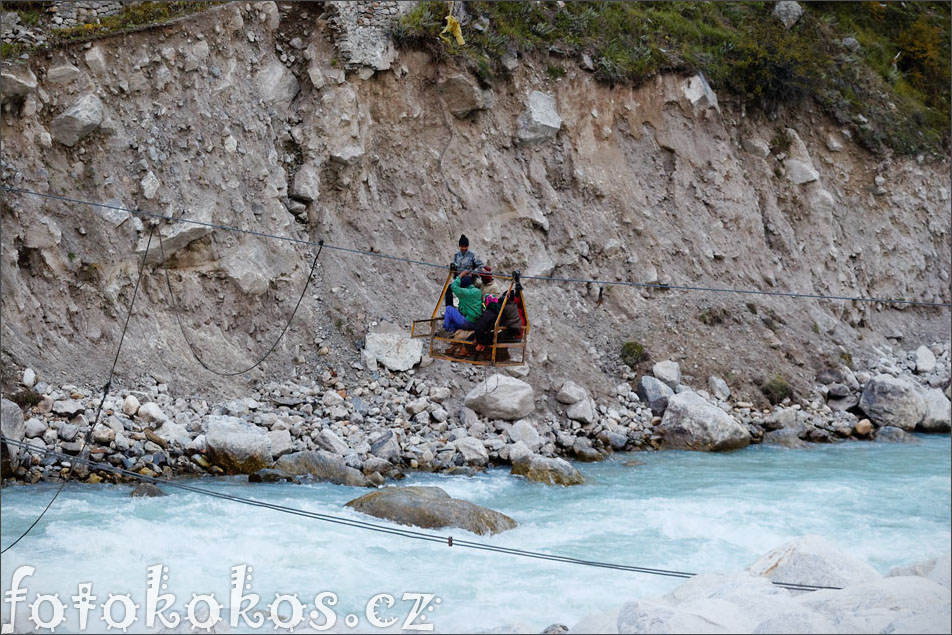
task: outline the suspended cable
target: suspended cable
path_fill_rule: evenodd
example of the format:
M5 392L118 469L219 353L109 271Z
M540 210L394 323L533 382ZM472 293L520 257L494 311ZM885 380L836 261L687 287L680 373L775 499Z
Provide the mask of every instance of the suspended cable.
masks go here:
M182 481L176 481L147 476L106 463L68 455L35 446L0 435L0 440L16 447L72 461L82 462L93 468L127 476L142 481L179 489L232 502L263 508L331 523L445 545L562 563L677 578L691 578L698 574L688 572L603 562L488 544L396 527L389 527L364 521L304 510L218 492L194 486ZM792 590L809 591L841 588L837 587L771 581L774 585Z
M103 406L109 392L121 349L133 310L138 291L145 267L145 263L151 243L154 227L150 231L145 252L140 263L139 273L137 278L129 308L109 374L109 378L103 388L103 394L93 421L84 437L84 442L79 454L87 453L93 431L99 420ZM65 478L45 508L27 529L7 547L0 550L0 554L5 553L23 539L43 518L63 489L71 476L76 462L70 462L70 468Z
M952 302L936 302L890 298L832 295L736 288L678 285L662 283L649 283L561 277L523 275L521 276L526 279L577 284L592 284L608 286L624 286L650 289L692 291L724 294L731 293L751 295L774 296L808 299L908 305L930 307L952 307ZM131 214L174 222L184 223L310 246L318 246L317 242L219 224L183 218L178 218L141 210L133 210L118 206L94 202L52 194L41 193L19 188L0 186L0 190L15 193L25 194L50 199L121 211ZM366 250L344 247L325 243L325 247L333 250L439 269L446 269L446 265Z

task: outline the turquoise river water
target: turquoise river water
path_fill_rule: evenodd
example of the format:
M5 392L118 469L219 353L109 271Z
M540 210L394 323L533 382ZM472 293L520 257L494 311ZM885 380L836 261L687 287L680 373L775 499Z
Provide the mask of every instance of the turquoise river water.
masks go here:
M395 598L394 606L378 605L380 619L399 617L401 626L418 602L426 619L415 617L414 626L434 624L436 633L508 626L534 633L557 621L570 626L582 617L636 598L662 595L684 580L545 561L430 543L323 522L172 489L164 499L131 499L129 486L69 484L37 529L2 557L2 591L10 590L15 572L26 564L36 569L18 585L29 592L18 614L40 594L58 593L66 604L64 632L77 631L79 614L71 599L81 583L91 583L100 606L112 595L129 594L139 606L128 632L152 632L145 622L148 567L161 564L167 567L164 593L175 594L173 609L183 612L194 594L213 594L224 605L223 620L227 622L232 567L245 564L254 568L243 594L258 593L264 612L277 594L296 594L317 627L325 625L324 613L314 613L316 594L335 593L337 605L323 595L322 606L337 617L333 632L373 632L365 610L369 600L382 592ZM914 444L849 442L797 450L760 446L726 454L675 452L625 454L597 464L578 464L587 484L570 488L533 485L498 468L471 478L414 473L401 484L440 486L449 494L504 512L518 521L520 527L493 537L475 536L459 530L426 531L504 546L638 566L702 573L739 571L773 548L805 534L818 534L883 572L895 566L931 558L950 549L950 436L918 436ZM367 490L331 485L250 484L236 478L192 482L205 488L307 510L387 524L342 507ZM52 495L54 485L5 487L2 491L2 544L4 548L31 523ZM90 611L89 632L103 632L102 609ZM288 599L274 613L282 619L294 616ZM435 594L425 605L404 593ZM39 616L50 621L53 602L47 599ZM230 632L259 632L242 621ZM113 621L121 620L124 606L112 606ZM265 621L260 632L274 632L273 622ZM9 605L3 603L3 624L9 622ZM344 619L351 613L358 622L352 628Z

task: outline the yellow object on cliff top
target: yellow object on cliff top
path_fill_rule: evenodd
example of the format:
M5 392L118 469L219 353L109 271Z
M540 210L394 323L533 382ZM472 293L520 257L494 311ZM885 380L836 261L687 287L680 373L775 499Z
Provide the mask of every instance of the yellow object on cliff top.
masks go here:
M440 37L442 40L448 43L450 42L449 38L444 35L448 32L452 33L455 38L458 45L465 45L465 41L462 35L459 21L451 15L447 15L446 18L447 24L441 32Z

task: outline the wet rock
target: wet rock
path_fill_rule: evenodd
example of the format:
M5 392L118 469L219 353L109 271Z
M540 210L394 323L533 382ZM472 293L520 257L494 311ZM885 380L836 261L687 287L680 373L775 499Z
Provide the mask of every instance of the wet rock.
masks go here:
M874 581L882 578L881 574L865 562L847 553L820 536L807 535L775 549L760 558L747 569L751 574L762 576L774 581L808 581L811 585L840 587Z
M750 435L747 428L721 409L712 405L694 391L685 391L671 397L659 428L665 448L670 448L709 451L725 451L746 447L750 442Z
M536 455L532 455L514 462L511 470L512 474L525 476L528 480L553 485L562 485L566 486L582 484L584 480L580 472L564 459L543 457Z
M481 535L496 534L516 527L517 523L512 518L490 509L463 500L451 498L445 491L437 487L414 486L410 487L387 487L350 501L345 505L359 512L405 525L427 528L456 527Z
M269 438L263 429L235 417L220 415L206 417L206 439L208 458L228 474L246 474L254 472L262 468L271 466L272 458Z
M294 477L290 474L280 469L264 468L249 475L248 479L249 483L268 483L288 481L293 481Z
M854 434L860 437L866 437L871 433L872 429L872 424L869 419L863 419L858 421L854 427Z
M163 497L168 495L159 488L159 487L151 483L142 482L138 485L135 488L131 493L131 497Z
M478 384L466 395L464 402L467 407L487 418L492 419L515 420L523 418L532 412L534 408L534 396L532 386L527 383L515 378L499 374L495 374Z
M924 391L923 398L925 405L925 413L922 420L919 424L919 429L928 432L949 432L952 428L952 403L940 389L935 388Z
M348 466L343 458L324 451L304 451L285 455L279 458L274 464L274 468L281 470L293 476L308 476L316 480L329 482L342 485L362 487L369 487L373 484L358 470Z
M875 441L899 443L913 443L917 442L914 436L900 428L892 426L884 426L875 431Z
M925 412L925 403L922 397L912 384L904 380L885 374L880 374L870 380L864 388L859 406L873 422L880 426L895 426L905 430L913 430L922 419Z
M52 121L50 125L50 132L54 140L66 146L71 147L99 127L103 119L103 105L97 96L91 93L87 93L81 97L68 109Z

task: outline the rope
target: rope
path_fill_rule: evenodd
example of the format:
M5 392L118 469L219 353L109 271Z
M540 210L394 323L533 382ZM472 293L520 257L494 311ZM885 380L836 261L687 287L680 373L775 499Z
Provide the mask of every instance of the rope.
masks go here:
M95 417L84 437L84 443L80 450L80 458L88 453L92 432L98 423L105 401L109 392L121 349L133 310L138 290L145 268L145 262L151 243L154 228L151 228L145 252L143 256L130 305L107 381L103 388L103 395L98 407ZM0 551L0 555L6 552L17 544L32 531L43 518L61 492L72 475L76 462L71 460L69 469L65 478L45 508L27 529L12 543Z
M18 441L0 435L0 441L25 449L43 453L72 461L82 462L93 468L123 475L154 484L158 484L220 499L331 523L413 539L459 547L555 562L638 573L687 579L698 575L688 572L603 562L494 545L401 528L384 526L364 521L304 510L217 492L175 481L142 475L135 472L116 467L111 464L73 457ZM772 581L774 585L791 590L810 591L825 589L839 590L839 587Z
M324 245L323 240L319 241L319 248L315 256L308 276L297 302L281 332L266 353L252 365L240 371L230 372L216 370L212 368L199 356L197 348L189 338L182 321L181 314L173 305L174 294L171 285L164 251L164 247L161 232L158 232L164 272L169 294L169 303L174 313L182 334L194 358L203 368L216 375L223 377L230 377L240 375L252 370L265 361L274 350L287 331L305 295L315 270L320 255Z
M650 289L690 291L788 297L794 298L892 304L903 304L913 306L936 307L952 307L952 302L932 302L894 298L828 295L778 291L766 291L754 289L677 285L658 283L643 283L631 281L615 281L591 279L524 275L523 278L541 281L635 287ZM184 218L177 218L143 210L133 210L103 203L99 203L52 194L46 194L23 189L0 186L0 191L24 194L50 199L115 210L137 215L173 222L178 222L309 246L320 245L312 241ZM334 245L324 244L326 248L338 251L445 270L445 265L420 260Z

